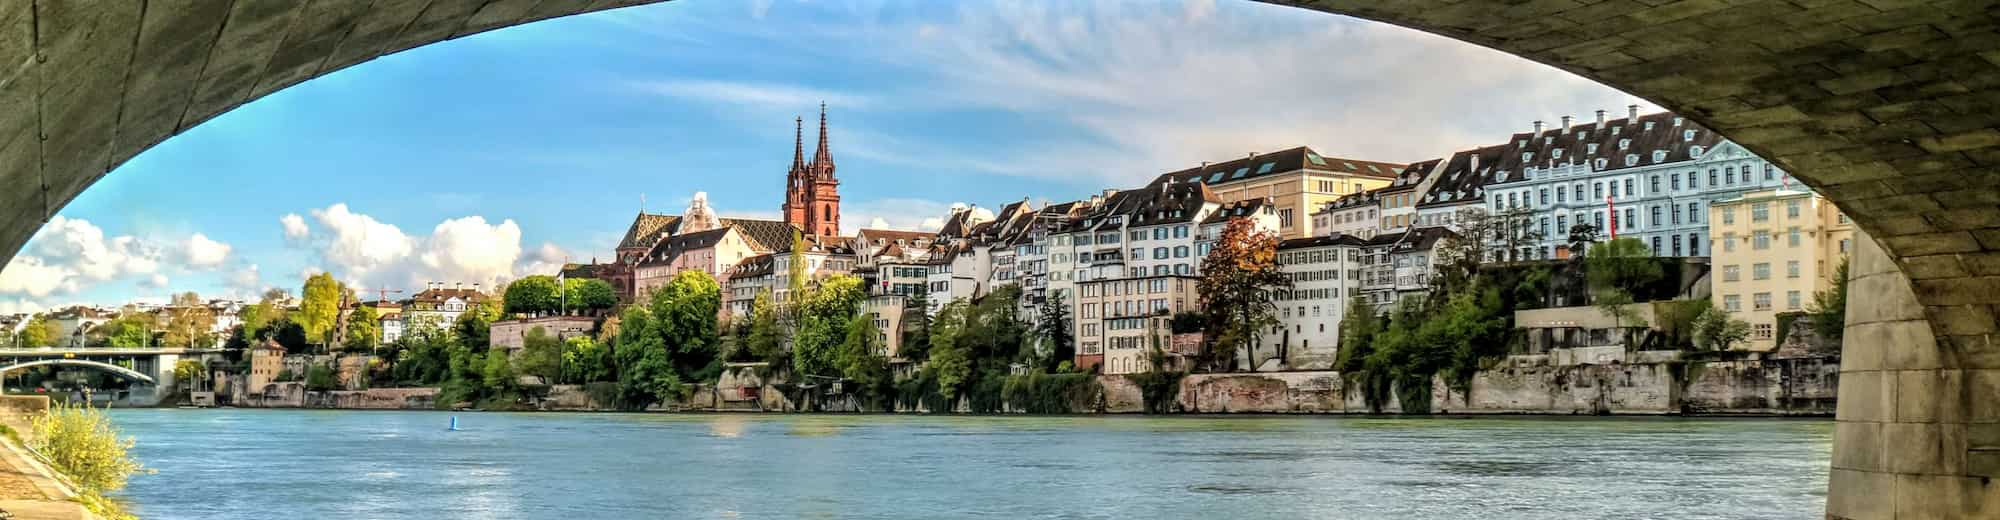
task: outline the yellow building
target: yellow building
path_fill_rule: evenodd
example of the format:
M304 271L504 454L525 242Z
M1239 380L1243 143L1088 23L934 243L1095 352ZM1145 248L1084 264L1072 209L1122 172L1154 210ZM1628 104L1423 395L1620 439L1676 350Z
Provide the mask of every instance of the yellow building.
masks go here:
M1712 202L1710 209L1712 267L1711 285L1714 304L1752 325L1750 341L1736 348L1763 351L1775 349L1775 328L1778 314L1803 311L1810 303L1815 292L1831 288L1835 271L1851 249L1856 230L1846 216L1824 198L1808 191L1778 189L1746 192L1740 197Z
M1311 214L1343 196L1389 186L1406 165L1400 164L1326 157L1307 147L1297 147L1265 154L1251 154L1243 158L1165 174L1161 181L1204 183L1224 204L1254 199L1271 199L1278 216L1280 236L1286 239L1316 236Z

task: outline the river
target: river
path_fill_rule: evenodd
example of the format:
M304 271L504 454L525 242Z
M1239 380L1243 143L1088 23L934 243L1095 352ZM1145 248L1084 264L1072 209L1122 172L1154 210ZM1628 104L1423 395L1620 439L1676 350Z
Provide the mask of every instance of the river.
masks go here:
M135 477L121 495L144 519L317 519L884 518L1186 518L1593 519L1618 518L1821 519L1832 434L1831 421L1768 419L1593 418L1131 417L948 417L864 415L458 414L461 431L445 431L453 414L426 412L131 409L112 412L118 427L138 440L135 455L158 473Z

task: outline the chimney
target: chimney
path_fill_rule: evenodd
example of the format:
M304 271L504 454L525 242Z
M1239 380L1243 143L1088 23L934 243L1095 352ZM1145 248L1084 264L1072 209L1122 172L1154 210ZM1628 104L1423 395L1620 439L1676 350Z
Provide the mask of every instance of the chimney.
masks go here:
M454 282L453 290L462 290L463 286L463 282Z
M1568 135L1571 126L1572 116L1566 115L1561 117L1561 125L1562 123L1561 134Z
M1541 134L1543 130L1543 121L1539 120L1535 120L1533 123L1533 133L1537 135Z
M1639 105L1635 104L1628 105L1628 124L1637 122Z
M1603 127L1606 121L1606 111L1600 109L1595 112L1596 118L1596 123L1597 127Z
M479 283L475 283L471 286L474 292L478 292L480 289L480 285Z

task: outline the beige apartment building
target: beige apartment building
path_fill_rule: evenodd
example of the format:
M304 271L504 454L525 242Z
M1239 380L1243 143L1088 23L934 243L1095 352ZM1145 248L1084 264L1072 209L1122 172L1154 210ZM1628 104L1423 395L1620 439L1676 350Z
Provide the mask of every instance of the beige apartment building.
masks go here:
M1851 249L1857 231L1847 217L1826 199L1808 191L1785 189L1750 191L1739 197L1711 202L1710 213L1712 266L1711 285L1714 305L1751 324L1751 338L1741 349L1768 351L1775 348L1777 314L1802 311L1811 303L1814 293L1831 287L1836 269Z
M1079 325L1076 339L1079 369L1101 364L1103 374L1127 374L1151 371L1150 355L1155 345L1163 351L1169 348L1172 334L1170 323L1173 314L1198 308L1200 303L1197 289L1198 277L1191 275L1166 275L1116 279L1078 281L1075 321Z
M1251 154L1243 158L1165 174L1161 181L1204 183L1224 204L1254 199L1271 199L1277 215L1281 238L1290 239L1317 235L1311 214L1343 196L1388 186L1398 177L1405 165L1322 156L1308 147L1303 146L1264 154Z

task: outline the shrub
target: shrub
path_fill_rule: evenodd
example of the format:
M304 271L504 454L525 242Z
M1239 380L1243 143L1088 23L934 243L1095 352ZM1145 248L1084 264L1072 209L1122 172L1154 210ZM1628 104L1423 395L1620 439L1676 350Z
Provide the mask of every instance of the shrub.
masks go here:
M1092 405L1101 389L1094 376L1086 374L1044 374L1035 373L1026 375L1005 377L1002 393L1006 405L1014 410L1037 414L1063 414L1079 412Z
M1163 414L1172 412L1180 391L1180 383L1185 374L1180 372L1147 372L1125 375L1128 379L1140 387L1142 398L1144 402L1144 414Z
M115 503L105 498L105 494L122 489L130 476L148 471L127 452L136 442L130 437L121 438L107 416L99 410L83 406L64 405L53 407L46 413L33 419L32 426L34 435L29 447L52 468L74 484L84 505L100 516L107 518L132 518Z

